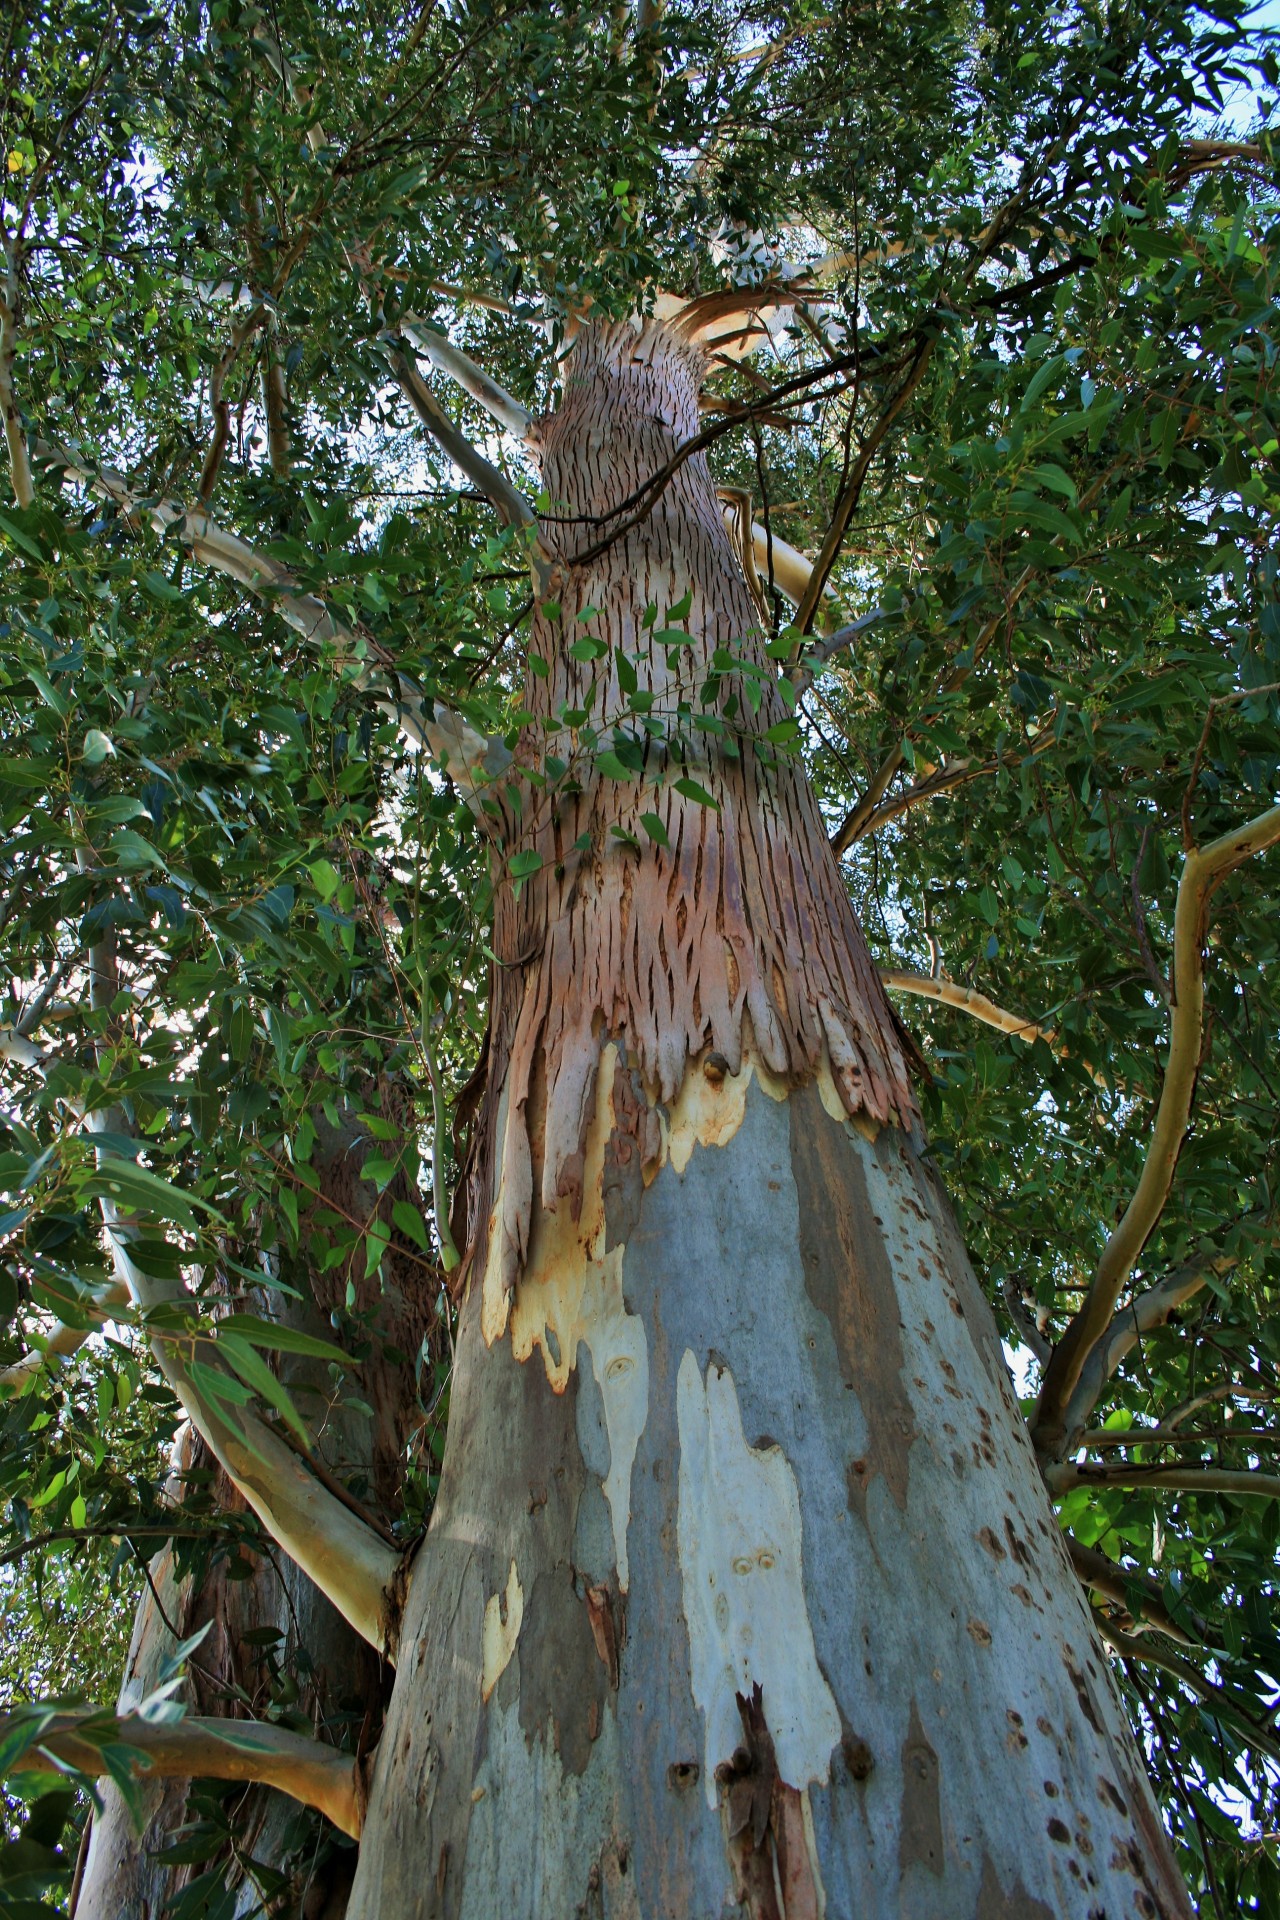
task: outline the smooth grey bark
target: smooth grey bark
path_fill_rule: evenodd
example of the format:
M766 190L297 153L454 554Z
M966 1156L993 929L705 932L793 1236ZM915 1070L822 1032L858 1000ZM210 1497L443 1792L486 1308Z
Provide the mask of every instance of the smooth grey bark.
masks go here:
M512 1328L485 1344L478 1284L464 1302L446 1465L435 1515L411 1580L394 1693L378 1755L349 1920L550 1920L573 1915L682 1920L742 1913L784 1920L1086 1920L1185 1915L1189 1910L1132 1736L1042 1486L989 1313L918 1139L832 1118L817 1089L743 1088L715 1062L698 1143L680 1171L673 1151L646 1188L619 1067L602 1173L607 1231L585 1266L621 1272L617 1300L589 1279L573 1318L554 1308L526 1360L517 1359L521 1287ZM618 1459L633 1443L620 1556ZM742 1108L721 1127L707 1108ZM636 1437L636 1378L645 1386Z

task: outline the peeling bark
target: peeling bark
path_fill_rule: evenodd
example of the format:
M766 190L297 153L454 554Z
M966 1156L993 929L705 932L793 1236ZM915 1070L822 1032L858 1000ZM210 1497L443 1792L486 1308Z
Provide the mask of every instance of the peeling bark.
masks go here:
M546 488L558 512L542 529L560 611L536 610L531 647L546 675L530 672L525 704L546 729L546 748L584 776L554 797L529 786L505 807L506 847L538 852L543 866L519 891L501 886L495 910L489 1106L471 1171L468 1252L473 1263L489 1219L495 1167L502 1166L501 1197L488 1256L508 1293L525 1263L534 1201L550 1213L566 1198L575 1220L583 1204L581 1153L594 1098L601 1032L622 1040L651 1097L669 1104L683 1083L687 1061L708 1047L736 1074L748 1028L763 1065L797 1085L828 1061L845 1110L879 1121L916 1119L908 1052L869 956L800 763L769 751L763 734L788 716L703 454L684 462L646 518L628 528L624 505L697 429L703 351L669 328L650 322L584 329L570 358L562 407L534 430ZM588 711L603 736L614 723L634 726L617 659L621 653L667 737L647 739L644 768L635 783L590 773L563 713ZM726 671L718 712L704 714L701 695L717 648L733 648L762 676L759 714L746 704L747 673ZM690 720L676 728L678 703L720 724L735 697L736 755ZM660 638L687 595L690 646L669 648ZM569 651L583 635L600 635L614 651L590 662ZM692 775L716 803L710 807L675 790L678 777ZM646 811L660 821L667 848L636 825ZM572 558L615 533L607 551L583 566Z
M632 782L582 772L553 802L530 781L505 814L506 845L538 849L544 864L519 894L499 888L488 1080L468 1168L468 1223L448 1452L432 1526L412 1571L393 1695L374 1770L349 1920L755 1915L756 1920L1001 1920L1014 1914L1076 1920L1181 1920L1189 1911L1124 1714L1048 1504L987 1308L924 1150L908 1075L911 1058L891 1016L798 764L766 755L759 736L784 710L769 688L732 756L721 741L684 750L715 808L675 793L672 738L653 739ZM561 706L622 718L621 649L658 713L703 683L721 645L763 662L755 617L704 462L687 460L651 511L606 547L600 515L622 504L695 426L700 359L673 329L650 323L583 329L567 366L564 406L538 430L546 491L570 517L545 521L561 613L539 613L527 699L566 762L577 749ZM692 646L670 652L653 637L687 593ZM618 839L653 811L670 845ZM585 627L612 645L592 663L568 652Z

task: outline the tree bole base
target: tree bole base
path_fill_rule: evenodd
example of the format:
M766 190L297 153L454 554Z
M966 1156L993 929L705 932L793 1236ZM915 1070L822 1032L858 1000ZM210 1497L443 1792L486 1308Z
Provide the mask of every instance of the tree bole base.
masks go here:
M474 1279L465 1302L441 1497L411 1581L393 1701L379 1752L351 1903L351 1919L550 1920L577 1914L692 1920L745 1911L759 1920L1060 1920L1171 1920L1190 1911L1135 1747L1038 1476L993 1326L935 1179L905 1131L837 1119L835 1088L788 1091L748 1061L738 1077L698 1060L664 1127L660 1163L644 1164L644 1095L608 1048L588 1144L582 1219L539 1215L508 1319Z

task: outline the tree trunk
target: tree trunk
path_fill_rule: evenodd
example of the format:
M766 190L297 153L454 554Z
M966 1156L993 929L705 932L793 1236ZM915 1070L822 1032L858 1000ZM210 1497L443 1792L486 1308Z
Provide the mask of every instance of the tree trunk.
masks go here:
M281 1554L238 1553L215 1560L198 1583L175 1577L172 1549L166 1548L150 1564L151 1584L139 1603L118 1709L127 1712L153 1690L176 1640L212 1626L188 1667L187 1702L194 1713L235 1718L247 1706L254 1718L285 1706L302 1730L338 1745L369 1747L378 1737L388 1676L377 1656L301 1571ZM355 1860L350 1844L287 1796L264 1786L235 1787L231 1816L235 1849L211 1836L212 1856L177 1864L165 1854L201 1815L187 1780L167 1779L142 1784L140 1826L111 1782L100 1782L101 1811L95 1815L74 1920L158 1920L193 1876L216 1866L228 1889L228 1906L212 1905L223 1920L266 1912L287 1914L290 1920L342 1920ZM334 1400L325 1366L285 1355L280 1375L317 1437L317 1449L332 1474L370 1506L394 1515L402 1490L405 1444L416 1410L414 1357L424 1337L437 1355L443 1340L435 1293L412 1249L394 1233L379 1277L366 1279L362 1244L353 1260L324 1269L304 1259L288 1264L284 1276L301 1297L266 1293L251 1306L309 1333L333 1337L327 1314L345 1302L349 1278L355 1290L355 1312L368 1334L355 1378L361 1409ZM326 1207L349 1220L390 1219L391 1202L417 1193L401 1174L381 1198L358 1174L370 1145L352 1119L335 1131L317 1113L316 1202L303 1217L304 1243ZM213 1473L217 1506L242 1512L245 1505L205 1448L188 1431L169 1491L180 1502L192 1467ZM363 1104L376 1107L411 1139L415 1122L402 1081L362 1088Z
M546 544L558 558L559 607L539 610L526 700L568 773L534 767L506 817L508 842L542 853L537 874L497 893L489 1089L470 1165L469 1245L446 1466L432 1525L414 1568L349 1912L352 1920L568 1920L569 1915L691 1919L744 1911L756 1920L1004 1920L1185 1915L1189 1909L1140 1762L1040 1481L988 1312L925 1154L905 1055L799 764L763 738L786 717L704 460L686 460L649 514L604 519L697 428L697 314L681 329L650 322L587 328L569 358L563 406L542 427ZM585 709L605 745L614 722L648 740L628 781L580 759ZM667 644L687 594L689 646Z
M187 1697L193 1712L235 1718L241 1701L251 1702L256 1717L266 1714L281 1675L294 1680L302 1728L338 1743L367 1712L376 1727L383 1688L377 1658L305 1576L284 1557L236 1553L215 1563L198 1585L175 1578L172 1550L167 1548L150 1563L151 1586L140 1601L117 1710L129 1712L158 1684L162 1660L174 1650L174 1629L185 1637L212 1623L189 1668ZM280 1910L279 1895L287 1892L286 1912L300 1920L341 1920L354 1862L351 1850L325 1834L318 1818L278 1791L263 1786L235 1787L228 1810L236 1844L221 1843L208 1809L193 1802L191 1781L173 1778L142 1783L139 1823L114 1785L100 1781L101 1810L95 1813L74 1920L157 1920L193 1877L216 1867L228 1890L228 1904L214 1909L226 1919ZM168 1852L204 1818L209 1847L192 1862L175 1861ZM243 1506L204 1448L188 1441L187 1451L217 1476L224 1507Z

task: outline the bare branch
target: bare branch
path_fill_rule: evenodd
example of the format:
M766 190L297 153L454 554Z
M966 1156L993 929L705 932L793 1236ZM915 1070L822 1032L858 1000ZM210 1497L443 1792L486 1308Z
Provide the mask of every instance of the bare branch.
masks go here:
M880 976L886 987L931 999L966 1012L976 1019L1003 1032L1031 1042L1039 1038L1064 1056L1070 1053L1056 1030L1001 1007L975 989L967 988L941 975L926 975L894 969L880 969ZM1105 1090L1107 1085L1104 1075L1082 1059L1081 1064L1092 1079Z
M1124 1215L1107 1242L1082 1307L1067 1327L1046 1373L1032 1431L1041 1458L1059 1459L1066 1433L1066 1412L1093 1344L1107 1332L1120 1293L1167 1200L1189 1118L1203 1040L1204 1018L1203 945L1210 899L1220 882L1248 857L1280 841L1280 805L1200 849L1187 852L1178 891L1174 929L1174 992L1169 1055L1149 1147L1138 1185Z
M395 379L424 426L459 470L490 500L507 526L535 525L534 507L500 470L490 462L466 438L435 399L402 341L391 333L384 336L382 344Z
M841 651L852 646L862 634L892 615L887 608L876 607L864 615L813 643L798 663L792 674L793 682L806 685Z
M1140 1625L1153 1628L1186 1646L1193 1647L1202 1643L1206 1633L1205 1624L1188 1611L1188 1618L1196 1631L1190 1632L1175 1620L1165 1605L1161 1583L1136 1569L1128 1569L1118 1565L1093 1548L1087 1547L1066 1533L1064 1540L1074 1570L1085 1585L1128 1611L1132 1609L1136 1597L1140 1602Z
M1212 1706L1215 1712L1233 1721L1249 1742L1275 1760L1280 1761L1280 1743L1274 1732L1237 1704L1227 1689L1210 1681L1194 1666L1169 1650L1155 1647L1147 1640L1125 1634L1095 1611L1094 1621L1106 1641L1124 1657L1159 1667L1173 1675L1202 1701Z
M22 1358L0 1370L0 1400L19 1396L36 1376L53 1365L71 1357L84 1346L92 1333L113 1318L115 1312L126 1307L129 1301L128 1289L118 1282L102 1291L96 1300L85 1302L83 1308L86 1324L80 1328L58 1320Z
M464 352L452 344L445 336L413 316L402 316L399 326L437 370L453 380L475 399L504 429L522 441L528 440L534 416Z
M279 351L278 330L273 320L268 328L262 376L264 410L266 421L269 459L273 477L278 481L285 481L289 476L293 466L292 441L288 426L285 366Z
M129 1255L134 1226L105 1194L99 1204L116 1281L115 1296L123 1294L142 1317L162 1373L233 1482L278 1543L371 1645L389 1656L396 1623L394 1597L402 1556L351 1510L351 1497L328 1490L303 1459L263 1422L240 1406L233 1417L199 1386L190 1363L222 1373L222 1357L215 1342L197 1332L191 1322L197 1309L183 1282L164 1282L144 1272ZM113 950L90 949L91 991L94 1005L110 1006L118 987ZM85 1116L90 1131L129 1130L123 1114L96 1112ZM63 1344L71 1351L86 1337L74 1329L63 1329ZM12 1374L38 1366L28 1355L0 1379L8 1387ZM22 1064L43 1068L47 1060L38 1048ZM99 1166L111 1165L100 1153ZM12 1383L20 1391L25 1377Z
M855 513L871 465L892 424L907 405L923 377L932 358L937 336L933 335L923 340L917 349L906 377L882 410L866 439L838 501L811 575L796 611L795 625L803 634L812 626L826 582L834 565L850 521Z
M1001 1295L1011 1322L1021 1341L1034 1355L1042 1366L1046 1364L1053 1349L1024 1302L1017 1279L1012 1275L1005 1278L1001 1286Z
M57 1772L59 1761L92 1777L102 1772L102 1739L137 1753L137 1770L143 1778L200 1778L265 1784L321 1812L345 1834L358 1839L363 1811L354 1756L277 1725L191 1716L159 1723L137 1714L116 1716L101 1707L56 1714L39 1732L36 1743L22 1754L14 1771ZM30 1711L0 1716L0 1739L22 1727L24 1719L40 1724Z
M13 368L16 346L19 294L16 242L6 251L4 284L0 294L0 411L3 415L14 499L21 509L34 504L35 495L29 456L13 383Z
M1066 1409L1065 1424L1068 1451L1084 1427L1106 1383L1142 1336L1167 1323L1174 1312L1205 1287L1211 1274L1226 1275L1239 1263L1236 1256L1222 1256L1174 1270L1117 1311L1108 1331L1091 1349Z
M151 1344L162 1373L232 1481L276 1541L370 1645L390 1658L396 1622L395 1599L402 1557L318 1480L301 1457L268 1426L242 1406L231 1417L196 1382L190 1362L222 1373L222 1358L214 1341L194 1330L176 1331L196 1306L181 1283L164 1283L145 1273L129 1255L133 1228L111 1199L100 1200L113 1266L151 1333Z
M1115 1487L1134 1490L1151 1488L1192 1493L1222 1492L1241 1496L1280 1499L1280 1476L1256 1470L1179 1465L1148 1467L1128 1461L1113 1466L1064 1462L1046 1469L1045 1482L1053 1494L1063 1494L1079 1486Z

